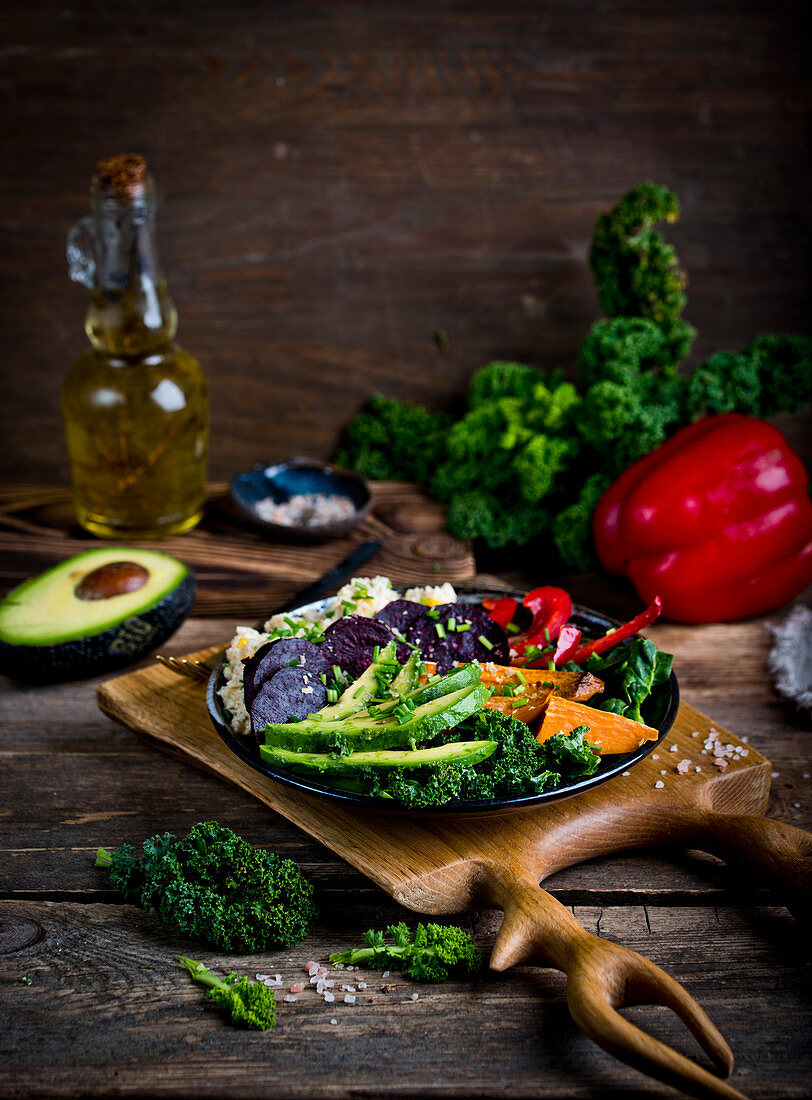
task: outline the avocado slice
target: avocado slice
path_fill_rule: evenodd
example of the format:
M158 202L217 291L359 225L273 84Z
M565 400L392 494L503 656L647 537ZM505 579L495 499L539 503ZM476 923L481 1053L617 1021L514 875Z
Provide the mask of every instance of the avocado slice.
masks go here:
M390 692L400 695L404 695L412 691L416 686L419 678L418 673L422 665L422 659L418 650L413 650L409 655L390 685Z
M393 717L375 717L364 713L351 715L339 721L326 721L317 716L311 716L299 722L281 724L269 723L259 732L264 735L266 744L301 752L327 752L339 750L402 748L428 739L445 729L454 727L481 708L490 696L490 688L484 685L475 684L423 704L414 710L409 720L401 724Z
M473 765L481 762L489 757L498 746L496 741L484 740L465 742L454 742L439 746L414 750L378 750L353 752L342 757L326 753L299 753L279 747L265 746L260 747L261 757L266 763L299 769L308 772L327 772L340 775L353 775L360 767L393 768L413 768L432 765L453 764Z
M359 678L352 682L341 695L336 703L327 705L318 713L331 720L337 720L364 709L371 698L379 692L379 680L389 682L395 673L396 661L396 644L394 639L380 651L378 656Z
M481 668L477 663L473 662L452 669L444 675L433 678L426 683L415 687L404 695L402 699L396 698L375 708L374 716L381 717L391 714L402 701L411 702L415 707L480 682Z
M0 671L13 679L30 682L49 682L86 677L129 664L167 639L192 610L196 589L193 570L172 556L158 551L122 547L92 549L69 558L12 590L0 604Z

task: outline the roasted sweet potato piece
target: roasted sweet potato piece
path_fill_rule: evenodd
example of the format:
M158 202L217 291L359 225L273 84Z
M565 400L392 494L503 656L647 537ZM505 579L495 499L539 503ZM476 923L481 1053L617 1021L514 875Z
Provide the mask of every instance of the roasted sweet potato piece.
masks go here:
M538 742L543 742L558 733L571 731L580 726L590 727L585 740L597 747L601 754L627 753L636 750L646 741L655 740L660 736L657 730L620 715L595 709L569 699L563 699L551 694L537 737Z
M481 682L499 688L509 683L518 689L523 686L519 673L526 683L526 690L521 694L526 694L528 699L542 696L551 691L561 697L582 701L590 698L603 689L604 683L591 672L536 669L520 669L488 662L482 664ZM436 672L436 665L426 661L426 669L429 676Z

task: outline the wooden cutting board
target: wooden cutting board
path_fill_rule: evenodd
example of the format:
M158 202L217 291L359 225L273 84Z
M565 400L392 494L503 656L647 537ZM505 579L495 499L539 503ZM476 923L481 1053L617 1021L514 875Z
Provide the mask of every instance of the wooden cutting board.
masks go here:
M660 1079L699 1095L742 1096L725 1082L634 1027L614 1009L643 1001L667 1005L679 1014L723 1071L733 1068L728 1045L686 991L641 956L587 934L568 911L537 885L552 872L580 861L627 849L670 842L713 852L782 887L796 902L806 895L812 835L762 817L770 790L770 762L688 704L682 704L674 727L654 753L623 775L576 797L509 814L457 817L361 812L275 783L239 760L218 737L208 718L204 688L156 664L103 683L97 692L101 710L153 741L157 746L239 786L343 857L405 906L421 913L452 914L474 905L496 904L506 912L490 961L497 971L535 956L567 973L569 1010L581 1028L607 1050ZM720 771L704 742L714 731L724 745L733 745L736 756ZM214 647L189 656L205 659L217 651Z

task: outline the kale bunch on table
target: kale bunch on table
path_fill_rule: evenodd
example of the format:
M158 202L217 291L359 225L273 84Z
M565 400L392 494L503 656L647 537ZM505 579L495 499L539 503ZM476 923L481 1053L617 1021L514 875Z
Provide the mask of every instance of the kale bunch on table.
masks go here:
M576 364L576 386L559 371L547 372L523 363L496 361L475 372L469 382L466 412L458 419L376 394L346 429L337 461L370 477L418 481L448 506L447 528L456 537L480 539L493 548L524 545L548 537L566 566L580 570L594 565L590 519L599 499L619 473L656 448L680 428L706 415L735 411L762 418L801 409L812 400L812 339L803 336L772 334L759 337L741 351L717 351L688 374L678 369L697 333L684 318L686 278L675 251L655 226L679 216L678 200L667 188L648 182L633 189L597 221L589 257L605 319L595 322L581 345Z
M95 865L109 868L111 884L132 904L154 910L159 919L185 935L225 951L247 953L296 944L306 937L317 916L312 884L306 879L297 863L255 847L226 827L212 821L195 824L185 838L166 833L145 839L139 856L131 845L124 844L111 853L99 848Z

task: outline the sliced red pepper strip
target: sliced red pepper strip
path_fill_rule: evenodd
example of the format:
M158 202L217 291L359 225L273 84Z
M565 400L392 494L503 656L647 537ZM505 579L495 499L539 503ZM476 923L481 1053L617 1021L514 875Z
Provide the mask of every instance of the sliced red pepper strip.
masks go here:
M504 628L513 621L518 602L516 599L507 597L496 599L487 598L482 601L483 606L493 620Z
M532 612L533 619L526 633L512 641L511 649L517 653L523 653L529 646L537 646L542 649L545 644L556 640L562 627L566 624L572 614L572 601L570 596L565 590L551 586L544 586L533 590L525 596L521 603Z
M577 650L582 637L582 631L571 624L567 624L562 627L559 633L556 650L553 659L557 667L572 659L573 655Z
M662 611L662 601L657 595L648 608L630 621L599 638L578 647L569 659L582 664L592 653L601 654L625 639L635 634L658 618Z

